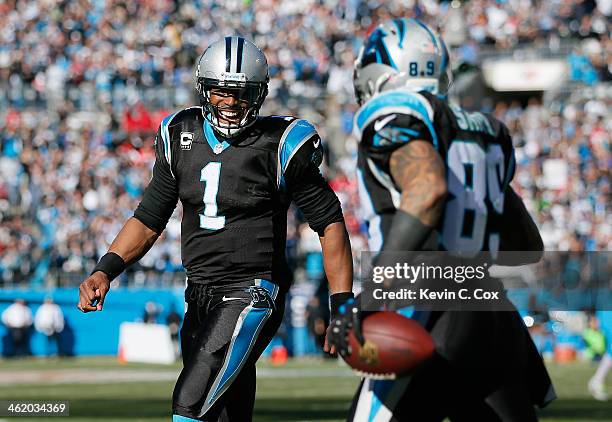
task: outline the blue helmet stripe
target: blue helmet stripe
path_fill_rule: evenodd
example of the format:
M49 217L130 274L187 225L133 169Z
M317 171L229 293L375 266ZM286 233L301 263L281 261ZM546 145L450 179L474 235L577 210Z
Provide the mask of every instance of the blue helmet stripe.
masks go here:
M403 19L394 19L393 22L397 28L398 31L399 47L403 49L403 45L405 33L405 23Z
M380 51L382 63L387 64L394 68L394 69L398 69L398 68L394 61L392 57L389 53L385 42L383 38L380 38L379 43L380 41L380 46L377 52Z
M425 29L430 36L434 45L439 53L440 51L440 46L438 43L437 38L433 33L428 26L421 21L413 18L414 22L415 22L420 26Z
M448 63L448 53L446 48L442 47L442 54L443 52L442 59L440 69L440 75L444 74L445 70L446 72L446 67Z
M368 38L364 47L364 52L361 61L361 65L364 66L370 63L379 63L387 65L397 69L397 66L390 55L383 38L388 35L383 28L378 28L372 32Z

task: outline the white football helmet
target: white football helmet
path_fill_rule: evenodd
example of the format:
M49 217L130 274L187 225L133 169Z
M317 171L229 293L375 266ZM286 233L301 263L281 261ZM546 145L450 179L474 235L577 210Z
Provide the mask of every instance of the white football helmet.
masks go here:
M381 91L405 87L428 91L440 95L446 95L451 83L452 75L450 71L448 50L442 38L425 24L417 19L402 18L390 20L381 24L369 35L361 49L354 67L354 83L355 93L358 101L361 105L370 98Z

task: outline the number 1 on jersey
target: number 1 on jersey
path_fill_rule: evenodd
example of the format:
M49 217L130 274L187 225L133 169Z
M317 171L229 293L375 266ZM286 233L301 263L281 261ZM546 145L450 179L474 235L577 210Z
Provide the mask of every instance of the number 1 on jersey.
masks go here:
M209 162L201 171L201 176L200 181L205 182L205 186L203 199L204 205L204 214L200 214L200 227L209 230L217 230L222 229L225 225L225 216L217 216L218 209L217 202L217 195L219 186L221 167L221 162Z

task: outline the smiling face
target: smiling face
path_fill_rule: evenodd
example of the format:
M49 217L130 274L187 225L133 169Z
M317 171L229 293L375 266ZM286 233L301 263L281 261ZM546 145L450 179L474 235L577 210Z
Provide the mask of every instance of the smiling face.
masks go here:
M235 125L241 122L247 111L249 104L248 100L241 98L241 89L225 89L215 88L210 91L210 104L217 108L219 123L225 126Z

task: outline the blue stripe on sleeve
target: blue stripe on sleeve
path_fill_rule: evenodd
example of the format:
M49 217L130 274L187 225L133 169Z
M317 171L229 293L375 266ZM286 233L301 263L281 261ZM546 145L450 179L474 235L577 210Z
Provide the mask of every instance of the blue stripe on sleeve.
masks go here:
M164 147L164 154L169 165L171 165L171 151L169 129L169 125L174 117L179 113L177 112L169 115L164 118L161 123L161 134Z
M283 135L279 146L280 178L280 185L284 184L284 174L292 157L307 140L316 134L316 130L312 124L305 120L297 120L291 124Z
M425 100L415 94L404 91L390 91L392 92L382 93L368 101L359 111L356 116L356 125L361 133L365 125L375 113L384 108L393 108L395 112L401 113L401 108L406 108L406 114L410 114L420 120L425 124L429 131L436 149L438 145L438 139L427 109L423 102Z

